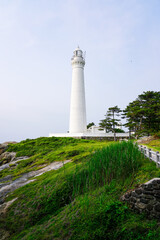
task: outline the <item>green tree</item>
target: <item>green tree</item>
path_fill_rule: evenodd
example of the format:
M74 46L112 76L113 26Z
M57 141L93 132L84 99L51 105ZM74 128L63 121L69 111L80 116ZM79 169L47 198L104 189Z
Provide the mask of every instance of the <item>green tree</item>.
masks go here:
M110 131L111 131L112 125L110 121L112 119L106 115L105 116L106 118L102 120L101 119L99 125L100 127L105 129L106 133Z
M160 129L160 92L148 91L147 91L137 97L137 99L132 102L127 106L123 112L123 116L125 117L127 121L125 125L129 128L129 131L133 130L135 132L136 138L137 136L146 134L149 135L152 133L158 132Z
M87 125L87 129L88 129L93 126L95 126L95 124L96 123L92 122Z
M131 131L135 132L135 136L137 137L139 132L142 130L142 119L143 115L140 111L141 107L140 106L140 102L137 100L134 101L130 103L129 104L123 112L123 117L121 118L126 118L127 121L125 125L124 123L124 126L128 127L130 135L131 137Z
M116 118L120 116L120 112L121 112L120 108L117 107L119 106L115 106L113 107L108 108L108 110L105 116L105 119L101 120L100 121L99 126L103 128L105 128L106 132L112 131L114 134L114 139L116 142L116 126L118 126L118 122L121 120L118 118Z

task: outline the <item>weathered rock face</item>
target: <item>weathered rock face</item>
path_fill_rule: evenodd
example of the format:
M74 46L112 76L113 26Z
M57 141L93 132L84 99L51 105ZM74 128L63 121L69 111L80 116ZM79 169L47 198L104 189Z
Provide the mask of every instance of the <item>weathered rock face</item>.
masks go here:
M4 203L4 200L7 194L14 191L15 190L20 187L30 183L31 182L35 181L37 179L31 179L31 178L42 175L44 173L52 170L56 170L64 166L64 164L65 164L71 161L72 160L66 160L64 161L54 162L47 166L38 170L29 172L22 175L20 177L13 181L12 182L12 177L8 175L8 176L2 179L0 179L0 205ZM11 180L6 183L6 179L9 180Z
M5 144L0 144L0 156L4 151L5 153L5 151L7 147L7 145Z
M7 163L14 160L16 153L12 152L5 152L9 143L17 143L15 142L8 142L0 144L0 165Z
M0 157L1 164L7 163L14 160L16 155L16 153L14 152L5 152L1 154Z
M129 192L128 192L122 196L121 200L128 202L131 208L137 212L140 213L146 213L149 218L155 218L159 220L160 220L160 178L155 178L142 185L141 186L133 191Z

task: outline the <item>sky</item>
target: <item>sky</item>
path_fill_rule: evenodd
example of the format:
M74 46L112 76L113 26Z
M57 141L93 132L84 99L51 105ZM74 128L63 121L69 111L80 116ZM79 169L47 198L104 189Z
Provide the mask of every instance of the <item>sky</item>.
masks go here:
M160 0L53 0L0 0L0 143L8 141L19 141L29 138L35 138L43 136L49 136L49 133L64 133L68 131L69 125L70 100L72 75L71 60L74 49L79 45L82 50L86 52L86 63L84 71L87 117L87 123L94 122L97 126L101 119L104 119L107 109L116 105L123 109L139 95L144 91L160 91Z

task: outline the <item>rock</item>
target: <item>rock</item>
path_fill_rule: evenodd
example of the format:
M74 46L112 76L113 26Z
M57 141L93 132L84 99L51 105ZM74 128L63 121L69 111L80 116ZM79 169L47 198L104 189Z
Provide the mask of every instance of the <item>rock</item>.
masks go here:
M4 169L8 168L12 168L18 165L18 161L19 162L23 160L26 160L30 157L25 156L23 157L12 158L12 159L9 163L5 163L4 165L5 160L3 163L4 164L0 166L0 171L2 171Z
M126 200L130 198L131 194L127 192L125 195L123 195L121 199L122 199L122 201Z
M6 144L0 144L0 149L4 149L8 146Z
M14 141L10 141L6 142L2 143L2 144L7 146L9 144L16 144L18 142Z
M15 159L16 153L14 152L5 152L0 155L0 160L2 160L2 163L7 163L14 160Z
M149 211L153 210L153 206L150 204L148 204L146 208L147 208L148 212Z
M155 205L155 209L154 207L155 211L156 211L160 212L160 204Z
M0 179L0 183L3 182L9 181L12 180L12 176L10 175L9 175L5 177Z
M16 198L12 199L12 200L2 204L1 206L0 204L0 215L2 215L6 213L6 211L11 204L18 199Z
M144 186L157 183L159 184L160 182L160 178L154 178L152 179L144 184L143 183Z
M147 204L149 201L148 199L142 198L141 197L140 202Z
M5 153L5 149L0 149L0 156L4 151Z
M142 185L138 188L132 191L130 195L127 194L129 193L124 194L121 198L128 202L130 207L135 211L139 212L140 213L144 213L148 215L146 216L150 219L156 218L157 219L160 221L160 178L155 178L151 180Z
M4 199L0 199L0 204L1 206L4 202Z
M136 194L140 195L141 193L142 195L142 188L138 188L140 189L135 189Z
M0 230L0 234L1 238L0 239L3 240L8 240L10 236L9 232L8 232L5 230L1 228Z
M54 162L47 166L41 169L34 171L29 172L24 174L15 180L9 182L0 188L0 199L1 199L5 198L8 193L12 192L18 188L30 183L31 182L35 181L37 179L29 179L31 178L39 176L46 172L53 170L56 170L64 166L64 164L65 164L71 161L72 160L66 160L64 161ZM4 181L4 178L3 179Z
M151 196L149 195L142 194L142 196L139 196L146 199L150 199L154 200L154 196L152 194Z
M7 148L8 147L4 144L0 144L0 156L4 151L5 153L5 151Z
M136 198L132 197L130 199L131 202L136 203Z
M134 191L131 193L132 197L137 197L138 196L136 192Z
M147 184L149 185L144 184L144 188L147 192L148 189L148 191L152 190L152 184Z
M145 209L146 208L146 204L140 202L135 205L140 209Z
M150 195L154 194L153 193L152 191L143 190L143 194Z

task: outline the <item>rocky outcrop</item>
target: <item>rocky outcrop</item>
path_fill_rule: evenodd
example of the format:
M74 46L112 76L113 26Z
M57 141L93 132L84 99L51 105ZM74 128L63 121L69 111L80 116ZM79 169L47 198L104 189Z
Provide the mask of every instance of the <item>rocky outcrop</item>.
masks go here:
M16 153L14 152L5 152L1 154L0 157L0 165L7 163L14 160L16 155Z
M145 213L151 220L151 218L155 218L159 220L160 222L160 178L155 178L151 180L142 185L138 188L132 191L128 192L122 196L121 200L124 201L128 202L130 207L135 211L139 213Z
M0 204L3 204L6 196L8 193L12 192L18 188L36 180L37 179L31 179L31 178L39 176L46 172L53 170L56 170L64 166L64 164L65 164L71 161L72 160L66 160L64 161L54 162L49 165L42 168L38 170L29 172L22 175L20 177L13 181L12 180L7 182L6 183L6 179L8 176L2 179L0 179Z
M11 161L13 161L16 155L16 153L14 152L6 152L8 144L13 143L17 143L15 142L7 142L0 144L0 165L5 164Z
M5 151L7 148L7 144L0 144L0 156L4 151L5 153Z

